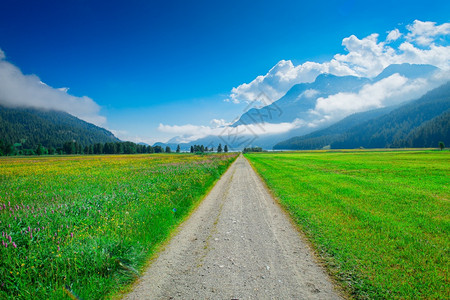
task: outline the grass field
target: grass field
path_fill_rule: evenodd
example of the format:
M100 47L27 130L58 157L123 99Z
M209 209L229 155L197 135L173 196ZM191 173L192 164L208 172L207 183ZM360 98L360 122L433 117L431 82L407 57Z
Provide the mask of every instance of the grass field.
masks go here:
M450 244L450 151L405 151L385 152L356 151L352 152L310 152L245 154L295 221L307 235L316 249L318 254L323 257L331 273L355 298L446 299L450 298L449 266Z
M190 211L235 158L236 154L220 155L166 155L93 156L8 158L0 159L0 228L2 243L0 247L0 298L20 298L35 299L66 298L72 293L83 299L99 299L116 292L133 279L152 254L156 245L165 239L173 229Z

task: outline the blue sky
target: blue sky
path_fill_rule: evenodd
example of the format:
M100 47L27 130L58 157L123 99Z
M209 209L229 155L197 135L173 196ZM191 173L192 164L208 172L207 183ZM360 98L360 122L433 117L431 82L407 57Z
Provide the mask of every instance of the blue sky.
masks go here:
M354 35L360 39L377 32L383 40L395 28L403 29L415 20L430 21L442 24L450 21L450 1L94 1L81 0L55 1L35 1L3 0L0 6L0 48L4 55L3 59L26 75L34 74L50 88L69 88L67 93L84 101L104 118L97 122L117 133L123 139L152 142L171 138L171 131L161 131L160 125L181 125L211 126L211 120L216 119L230 122L241 113L246 103L229 101L232 88L251 82L259 75L264 75L281 60L290 60L295 66L311 60L320 63L331 60L335 54L346 52L342 44L344 38Z

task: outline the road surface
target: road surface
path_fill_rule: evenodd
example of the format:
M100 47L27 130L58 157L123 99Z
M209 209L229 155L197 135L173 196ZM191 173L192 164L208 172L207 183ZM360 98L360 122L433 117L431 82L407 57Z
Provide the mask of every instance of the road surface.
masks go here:
M125 299L341 299L326 273L316 262L311 250L272 197L246 159L241 155L226 172L188 220L181 225L178 232L154 261L136 285L134 289Z

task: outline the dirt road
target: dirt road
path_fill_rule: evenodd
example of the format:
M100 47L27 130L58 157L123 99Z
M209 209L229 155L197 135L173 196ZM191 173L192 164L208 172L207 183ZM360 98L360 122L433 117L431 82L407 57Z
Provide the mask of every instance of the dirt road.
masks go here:
M308 247L268 192L245 158L241 155L224 175L190 218L180 227L179 231L139 281L132 293L126 296L127 299L340 299L327 275L317 264Z

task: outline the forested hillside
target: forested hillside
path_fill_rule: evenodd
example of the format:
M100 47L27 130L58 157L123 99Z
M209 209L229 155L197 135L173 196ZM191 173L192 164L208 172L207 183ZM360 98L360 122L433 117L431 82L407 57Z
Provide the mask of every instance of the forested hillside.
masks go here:
M81 120L67 113L58 111L46 111L29 108L9 108L0 106L0 140L7 144L14 144L21 143L23 148L33 148L39 144L45 147L51 147L58 148L63 146L66 141L74 141L83 146L91 145L97 143L120 142L111 132L107 130Z
M393 147L436 147L440 142L444 142L445 145L450 145L450 110L444 113L423 124L412 131L411 131L405 139L396 141L393 143Z
M316 131L306 135L294 137L279 143L274 146L274 149L295 150L309 150L320 149L329 145L340 137L344 133L356 125L361 124L367 121L386 114L398 107L388 107L369 111L353 114L334 124L324 129Z

